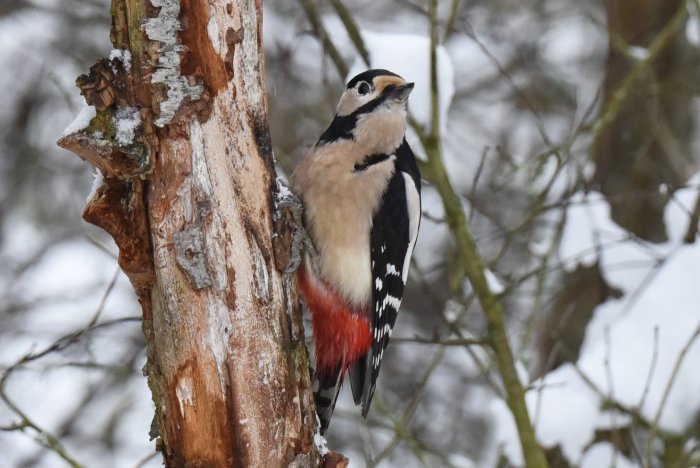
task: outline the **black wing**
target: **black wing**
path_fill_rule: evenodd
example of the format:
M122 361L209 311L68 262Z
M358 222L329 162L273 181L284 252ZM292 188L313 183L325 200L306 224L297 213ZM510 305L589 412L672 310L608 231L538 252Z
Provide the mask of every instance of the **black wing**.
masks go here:
M372 346L370 352L354 366L350 369L353 393L357 404L361 397L363 417L367 415L372 400L384 350L388 343L397 316L407 277L406 273L417 235L420 218L420 177L412 151L405 140L396 152L396 171L390 180L379 207L373 218L370 240L373 287L372 314Z

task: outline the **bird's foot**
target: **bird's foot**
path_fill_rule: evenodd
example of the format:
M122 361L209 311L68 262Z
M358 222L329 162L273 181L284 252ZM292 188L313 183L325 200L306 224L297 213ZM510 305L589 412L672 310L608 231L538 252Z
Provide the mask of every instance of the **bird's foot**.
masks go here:
M285 273L290 273L296 270L301 262L304 250L314 255L316 251L315 247L303 225L303 205L300 199L295 195L278 178L277 182L278 186L274 218L275 232L273 244L277 269Z

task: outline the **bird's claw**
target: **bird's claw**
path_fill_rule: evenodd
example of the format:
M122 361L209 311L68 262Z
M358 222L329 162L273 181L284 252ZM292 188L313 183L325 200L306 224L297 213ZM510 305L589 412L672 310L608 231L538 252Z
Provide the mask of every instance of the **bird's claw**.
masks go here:
M276 235L273 241L277 268L285 274L293 272L299 267L305 250L313 256L316 252L315 247L303 224L303 202L278 180L279 189L276 201L275 223Z

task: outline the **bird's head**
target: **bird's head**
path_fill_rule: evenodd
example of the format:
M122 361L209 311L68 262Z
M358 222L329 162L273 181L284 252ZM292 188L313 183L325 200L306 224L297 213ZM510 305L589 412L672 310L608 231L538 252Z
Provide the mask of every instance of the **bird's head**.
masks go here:
M408 83L401 77L387 70L379 69L372 69L359 74L349 81L343 94L340 99L337 110L337 115L346 116L359 111L369 113L381 107L394 111L405 112L408 97L414 86L414 83Z
M400 76L387 70L379 69L372 69L359 74L349 81L340 99L334 121L320 139L321 144L350 138L371 152L384 152L389 154L399 146L404 137L407 114L407 102L415 83L408 83Z

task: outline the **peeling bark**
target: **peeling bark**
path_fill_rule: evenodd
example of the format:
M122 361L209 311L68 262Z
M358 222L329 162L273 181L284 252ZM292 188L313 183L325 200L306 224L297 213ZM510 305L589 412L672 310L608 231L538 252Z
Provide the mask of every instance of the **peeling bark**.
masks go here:
M156 419L165 462L169 466L286 466L294 462L303 466L317 466L321 460L313 440L316 426L307 355L294 280L281 275L276 267L272 220L276 180L268 129L261 31L261 1L134 0L113 0L111 40L116 48L130 53L113 53L114 59L102 59L77 81L87 103L98 110L88 126L63 137L59 143L99 169L105 178L84 211L84 218L110 232L120 249L119 263L132 282L143 309L143 327L148 346L147 374L156 407ZM126 137L118 132L124 115L140 117L140 125Z

